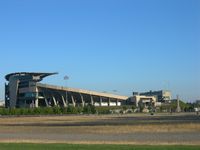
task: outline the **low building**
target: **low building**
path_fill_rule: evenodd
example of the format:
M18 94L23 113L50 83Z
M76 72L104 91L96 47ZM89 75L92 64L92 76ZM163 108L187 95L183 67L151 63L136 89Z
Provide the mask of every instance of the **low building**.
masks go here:
M139 93L132 93L134 94L133 96L129 98L128 103L129 105L133 105L137 107L141 106L145 107L154 106L155 108L156 104L156 96L151 96L139 95Z
M157 98L157 102L166 102L171 100L171 92L167 90L161 90L157 91L152 91L140 93L140 95L149 96L156 96Z
M133 96L129 98L130 99L126 102L130 105L133 105L137 107L142 107L147 108L151 106L155 107L159 107L163 104L162 103L170 102L171 98L171 94L170 91L167 91L162 90L158 91L152 91L140 93L138 92L133 92Z

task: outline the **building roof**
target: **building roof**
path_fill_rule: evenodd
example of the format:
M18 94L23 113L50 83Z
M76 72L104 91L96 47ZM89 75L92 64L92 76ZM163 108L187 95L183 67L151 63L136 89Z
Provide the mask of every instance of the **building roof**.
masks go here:
M47 76L51 75L58 74L57 72L51 73L37 72L17 72L15 73L11 73L6 75L5 78L8 82L10 80L8 79L12 76L23 76L27 75L34 76L40 76L41 79Z
M43 88L51 89L56 90L67 91L71 92L75 92L79 93L92 95L97 96L107 97L112 98L124 100L126 100L129 98L126 96L118 95L109 93L105 93L99 92L88 90L74 88L64 87L58 86L45 84L39 83L37 83L37 86Z

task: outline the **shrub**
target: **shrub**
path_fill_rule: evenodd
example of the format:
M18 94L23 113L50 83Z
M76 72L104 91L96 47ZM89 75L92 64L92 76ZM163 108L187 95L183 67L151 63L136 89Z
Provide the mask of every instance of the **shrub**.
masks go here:
M96 113L96 109L95 106L91 105L88 105L83 108L83 113L86 114L95 114Z
M60 110L61 114L67 114L67 108L63 107L61 107Z
M83 109L83 113L86 114L91 114L91 109L89 105L85 106Z
M107 107L96 107L96 112L98 112L98 114L110 114L112 112L109 110L113 110L111 108Z
M41 108L34 108L33 110L33 114L36 115L41 114Z
M9 114L12 115L16 115L17 113L17 109L13 108L9 109Z
M49 114L53 114L53 109L50 107L45 107L40 109L42 109L42 114L46 114L45 115Z
M91 113L94 114L97 112L95 106L93 105L89 106L91 107Z
M61 111L59 107L53 107L53 113L56 114L61 114Z
M73 106L68 106L67 109L67 113L70 114L77 114L78 112L77 108Z
M9 109L3 108L1 108L0 111L0 115L9 115Z
M83 107L77 107L77 113L81 114L83 111Z
M34 109L32 108L27 108L27 115L34 115Z

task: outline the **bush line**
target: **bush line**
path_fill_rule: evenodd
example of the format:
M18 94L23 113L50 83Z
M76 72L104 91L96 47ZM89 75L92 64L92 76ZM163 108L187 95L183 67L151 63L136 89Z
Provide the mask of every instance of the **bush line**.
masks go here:
M65 107L47 107L29 108L0 108L0 115L54 115L71 114L109 114L113 113L113 110L120 110L121 114L123 110L131 109L135 109L131 107L133 106L121 106L101 107L96 107L92 105L88 105L84 107L79 106L75 107L71 106Z

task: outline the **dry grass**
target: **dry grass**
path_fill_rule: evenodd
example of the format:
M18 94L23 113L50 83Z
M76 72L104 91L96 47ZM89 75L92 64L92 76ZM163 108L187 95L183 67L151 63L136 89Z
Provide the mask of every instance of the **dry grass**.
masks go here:
M186 133L184 132L193 133L200 133L200 123L171 123L170 122L160 124L160 123L151 124L147 123L139 124L130 122L130 124L126 125L107 125L85 126L69 126L70 122L71 123L88 122L105 121L103 122L112 121L120 121L119 117L124 119L123 116L113 115L106 115L98 116L92 115L86 116L88 115L72 116L53 116L31 117L16 117L0 118L0 134L9 135L19 135L20 139L16 138L12 138L0 137L0 143L7 143L12 142L16 143L20 142L25 143L58 143L91 144L132 144L143 145L143 144L154 145L199 145L199 141L193 140L195 141L191 141L185 142L179 141L169 142L171 143L161 141L157 142L147 141L133 141L135 140L129 141L96 141L90 140L92 141L67 141L63 139L59 140L54 139L50 140L46 139L38 140L33 138L25 139L20 136L22 134L31 134L40 135L45 134L48 138L48 135L55 135L57 136L67 134L65 135L76 134L83 134L102 135L106 134L107 135L117 136L121 134L144 133L176 133ZM49 126L49 124L53 124L55 126ZM67 122L68 126L64 126ZM34 125L38 123L40 125Z
M114 126L104 126L92 127L94 128L88 127L84 129L84 130L89 133L104 134L110 134L127 133L144 132L152 132L154 133L163 132L161 133L166 132L200 132L200 124L195 124L189 123L191 124L177 124L159 125L132 125Z
M122 117L124 116L112 115L104 115L100 116L90 115L89 116L85 115L72 115L70 116L53 116L31 117L16 117L0 118L0 133L19 133L23 132L28 133L42 133L40 132L47 133L81 133L104 134L113 134L124 133L147 132L200 132L200 124L198 123L182 123L170 124L170 122L165 124L145 124L141 125L137 124L131 125L133 124L127 125L120 125L114 126L116 125L102 126L104 125L98 126L69 126L61 125L66 123L68 124L71 123L87 122L91 122L111 120L118 120L118 117ZM28 124L36 124L38 123L43 125L45 126L25 126ZM55 125L56 126L48 126L48 124L52 124L51 123ZM12 126L7 126L10 125Z
M16 124L23 124L30 123L28 124L35 123L47 123L45 124L52 123L63 123L67 122L68 123L85 122L90 122L104 120L116 120L120 118L118 117L130 117L132 116L138 118L142 116L147 118L150 116L147 114L127 114L125 115L75 115L57 116L24 116L16 117L0 117L0 126L2 125L6 125L11 124L9 125ZM170 114L160 114L157 116L153 116L156 117L154 118L168 115ZM184 115L184 113L179 113L181 114L176 114L177 116L181 115Z
M67 122L72 123L76 122L95 121L99 119L103 119L102 118L106 119L105 115L104 117L87 116L50 116L34 117L30 116L32 117L10 117L0 118L0 125L10 124L10 125L18 123L18 124L35 123L58 123Z
M181 145L200 145L199 141L185 142L169 142L161 142L143 141L144 142L138 141L75 141L57 140L46 140L28 139L19 140L17 139L2 139L1 138L0 143L27 143L44 144L80 144L93 145L100 144L117 145L149 145Z
M57 133L61 134L72 133L82 133L101 134L113 134L130 133L143 132L149 133L151 132L156 133L175 132L200 132L200 124L195 124L191 123L189 124L177 124L157 125L130 125L110 126L68 126L54 127L44 126L46 127L40 126L1 126L0 131L0 133L35 133L33 134L40 133Z

